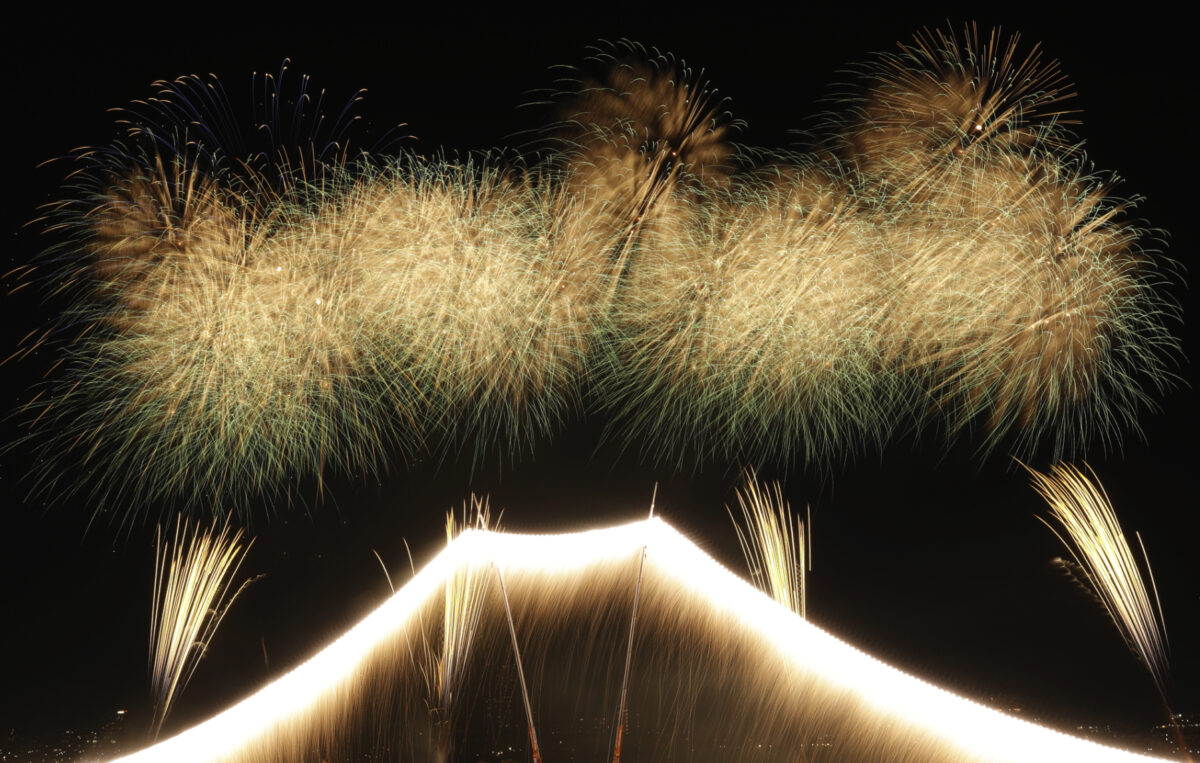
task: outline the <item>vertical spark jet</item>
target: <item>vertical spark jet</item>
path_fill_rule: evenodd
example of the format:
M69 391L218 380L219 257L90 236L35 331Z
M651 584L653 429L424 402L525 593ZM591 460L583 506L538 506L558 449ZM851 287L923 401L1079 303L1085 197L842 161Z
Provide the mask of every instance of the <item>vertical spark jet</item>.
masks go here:
M778 481L769 486L759 481L753 468L747 468L743 474L744 487L736 492L745 527L739 523L731 510L727 509L734 524L738 539L755 585L801 617L806 617L806 569L810 564L805 522L797 520L783 497L781 486Z
M244 582L230 597L230 585L253 544L253 538L243 547L241 528L231 534L228 523L217 534L213 528L202 531L198 526L189 531L187 520L177 518L173 544L163 544L161 524L156 533L155 570L150 633L150 662L153 708L150 736L156 740L175 701L188 684L223 618L249 581Z

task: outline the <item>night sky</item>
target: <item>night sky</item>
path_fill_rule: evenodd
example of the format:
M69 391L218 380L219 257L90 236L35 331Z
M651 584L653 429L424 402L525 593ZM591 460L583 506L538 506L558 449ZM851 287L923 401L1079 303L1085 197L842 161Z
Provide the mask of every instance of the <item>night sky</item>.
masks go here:
M677 5L572 7L577 19L549 12L388 13L343 5L315 15L284 9L260 16L211 12L199 4L140 16L126 10L35 13L6 45L8 147L5 270L30 261L51 240L27 224L56 193L67 163L38 166L79 146L104 144L115 135L108 109L151 94L151 81L212 72L241 93L254 71L277 71L285 57L338 100L366 88L360 112L377 135L402 122L406 146L421 153L518 145L523 131L542 126L531 92L554 85L550 66L579 64L595 40L629 38L673 53L700 69L748 126L737 139L748 145L788 147L851 66L927 27L967 21L959 12L894 10L875 16L851 8L767 13L739 3L720 17ZM789 462L759 464L762 476L782 478L793 507L812 506L814 568L809 578L809 619L881 659L965 695L1067 728L1086 722L1142 729L1162 719L1152 682L1126 648L1108 616L1050 563L1066 551L1036 517L1045 506L1002 448L982 459L970 434L950 445L930 431L819 469ZM331 481L321 504L251 507L258 539L242 572L262 576L233 608L167 728L200 720L304 658L380 603L389 592L373 548L396 574L405 568L405 537L419 563L437 551L445 510L474 494L489 494L509 529L550 532L600 526L644 517L656 482L659 513L729 567L744 568L724 505L734 501L738 465L708 461L684 472L596 446L602 421L580 417L515 463L493 458L480 469L460 460L396 465L387 476ZM81 500L50 504L26 498L30 458L23 446L0 455L0 630L6 647L0 669L0 729L35 736L94 721L120 707L147 716L146 655L153 555L153 521L119 533ZM1178 20L1130 8L1119 16L1034 15L1038 4L971 5L974 20L1039 41L1075 84L1088 154L1098 168L1122 175L1121 194L1145 196L1133 214L1165 232L1166 256L1187 267L1195 247L1192 40ZM1173 386L1116 448L1093 447L1085 456L1107 488L1126 531L1140 530L1155 571L1173 652L1173 709L1200 712L1200 573L1194 559L1198 539L1194 369L1181 360ZM27 332L47 326L61 305L43 292L29 289L4 297L4 356ZM17 411L55 359L47 352L1 367L5 412ZM22 417L13 412L2 425L5 444L22 436ZM1194 299L1180 275L1173 290L1189 320ZM1176 324L1187 357L1196 357L1194 331Z

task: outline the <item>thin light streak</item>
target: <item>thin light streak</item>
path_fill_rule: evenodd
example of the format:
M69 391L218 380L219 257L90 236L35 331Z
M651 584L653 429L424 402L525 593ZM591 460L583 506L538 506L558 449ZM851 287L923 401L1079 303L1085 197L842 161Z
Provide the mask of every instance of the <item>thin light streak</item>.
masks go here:
M615 715L615 741L613 750L613 763L619 763L621 755L623 735L626 724L626 701L631 669L635 634L638 615L638 604L641 591L646 554L646 549L644 545L640 554L630 618L630 622L621 688L617 711ZM653 502L650 510L653 515Z
M512 642L514 655L527 723L532 752L533 763L541 763L541 757L526 681L508 595L502 571L499 567L495 567L503 598L506 618Z

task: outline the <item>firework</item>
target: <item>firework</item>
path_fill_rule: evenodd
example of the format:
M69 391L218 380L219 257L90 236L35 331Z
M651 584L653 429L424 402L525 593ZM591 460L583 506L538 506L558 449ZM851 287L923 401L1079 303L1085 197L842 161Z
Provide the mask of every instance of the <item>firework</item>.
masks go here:
M984 427L980 450L1049 444L1055 454L1118 438L1168 375L1179 342L1168 329L1175 316L1146 233L1124 219L1133 201L1113 197L1113 178L1092 171L1067 129L1069 88L1056 66L995 33L983 39L972 27L964 36L928 32L864 70L864 90L809 154L757 152L728 142L735 125L703 77L674 58L627 42L601 49L552 100L558 109L547 161L352 156L338 139L354 120L318 118L320 98L298 97L289 113L276 80L264 79L266 145L253 145L224 123L229 101L214 81L185 77L125 111L126 133L112 148L84 153L67 200L46 216L70 240L49 254L75 304L62 319L70 334L57 378L27 409L46 465L34 488L61 497L61 467L76 464L97 509L164 502L190 507L321 493L327 474L361 477L426 454L517 457L579 412L603 415L604 436L658 461L822 462L887 441L898 430L940 426L951 434Z
M805 524L795 518L783 496L781 484L777 481L772 485L760 483L753 469L746 469L743 475L744 487L736 492L744 526L729 512L754 583L778 602L801 617L806 617L806 570L808 559Z
M863 181L884 187L888 195L900 200L936 190L940 169L996 150L1017 156L1039 146L1070 144L1071 140L1063 126L1079 123L1068 103L1075 95L1055 60L1044 61L1038 45L1022 53L1019 34L1005 38L997 28L983 38L973 23L960 35L942 30L924 30L910 43L900 43L897 52L880 55L872 64L862 67L865 92L847 97L848 110L827 120L835 151L845 156Z
M355 472L379 467L382 451L394 440L380 390L393 391L395 380L369 373L352 286L361 275L340 231L325 218L308 219L288 197L248 198L236 196L188 165L156 158L153 174L131 171L96 210L86 248L95 264L97 288L73 317L89 323L67 358L65 378L37 414L56 437L44 449L56 463L69 453L80 462L99 511L121 498L140 504L174 498L190 508L210 498L245 506L247 496L273 493L305 474L320 476L327 467Z
M431 747L428 753L436 761L454 760L454 724L459 694L478 629L488 585L487 575L483 567L471 565L466 568L455 571L445 583L442 598L440 636L429 634L423 616L418 612L419 638L414 639L404 634L409 660L421 676L424 687L424 702L428 715L428 727ZM488 530L499 528L499 517L493 522L487 499L479 499L472 495L469 506L464 503L461 520L456 520L453 511L447 513L445 530L448 545L466 529Z
M883 443L897 427L921 428L941 422L950 435L983 424L985 453L1004 440L1022 451L1046 442L1055 454L1072 452L1086 442L1115 440L1150 399L1147 387L1162 386L1178 344L1167 328L1175 308L1157 291L1162 281L1142 230L1123 219L1132 201L1112 197L1113 179L1092 171L1066 129L1068 88L1055 63L1043 64L1036 49L1022 60L1016 39L981 38L972 28L964 38L929 32L866 71L867 90L843 121L831 120L833 135L816 154L775 156L757 170L686 196L663 197L641 232L615 314L614 360L602 370L605 409L614 417L608 432L662 461L681 460L685 447L700 457L820 461L859 445Z
M506 453L518 452L572 410L592 347L602 333L615 277L605 255L612 241L591 227L576 200L532 176L510 176L490 166L409 159L354 176L329 170L321 186L296 184L273 196L241 197L189 166L156 158L147 169L111 181L106 199L91 212L85 245L96 286L76 313L90 327L71 349L59 390L34 405L40 426L56 434L44 450L56 463L68 454L81 461L96 502L174 500L191 507L215 496L244 506L252 496L271 497L309 477L320 481L327 472L357 474L381 471L391 459L464 443L501 443Z
M677 187L722 183L735 169L734 151L727 138L738 126L702 75L674 57L625 39L615 44L596 48L585 67L563 81L564 89L556 95L560 120L555 126L554 157L565 168L567 183L579 189L596 190L611 213L637 223L654 213L659 201L670 196Z
M423 412L419 428L445 433L450 441L482 443L498 441L508 455L526 448L535 436L553 431L575 405L596 343L604 335L617 275L607 256L615 242L610 231L592 226L585 204L536 174L509 174L496 167L468 162L462 166L417 161L380 182L357 186L347 209L363 210L360 218L348 220L359 235L358 248L374 277L363 293L362 315L372 322L370 334L380 345L374 356L405 358L392 374L404 373L422 396L419 406L397 406L398 410Z
M150 671L154 704L150 735L156 739L175 702L190 681L223 618L249 581L244 582L231 596L231 584L253 543L253 538L243 547L241 529L231 533L227 523L218 534L212 529L202 531L197 526L189 532L187 521L181 519L176 525L173 544L163 544L161 524L158 529L155 558L155 573L150 632Z
M327 91L314 87L308 74L295 77L289 70L291 62L284 58L277 73L252 73L250 92L242 94L249 109L239 108L223 83L215 76L189 75L153 83L154 94L115 111L126 138L154 153L191 158L207 173L217 176L236 190L252 195L275 192L299 183L318 184L332 171L339 171L387 150L402 140L399 124L387 130L379 140L370 138L367 122L357 113L366 93L361 89L339 105L331 103Z
M638 608L639 642L633 650L629 708L638 715L625 738L628 756L656 760L795 760L798 754L835 759L961 761L1139 760L1147 758L1073 738L981 707L886 666L830 636L732 574L659 519L612 528L565 535L521 536L471 530L463 533L382 606L303 665L210 720L129 758L133 760L245 760L359 757L358 739L374 737L356 724L380 724L391 733L391 750L406 749L403 739L416 737L422 727L390 712L395 696L411 692L412 665L395 646L429 607L436 609L451 576L495 564L502 568L518 616L540 654L531 686L544 712L541 727L564 741L574 737L581 715L609 720L571 754L592 757L611 740L611 717L628 635L630 579L646 554ZM511 664L511 645L499 638L473 642L470 661L479 666ZM504 628L501 601L493 596L484 607L478 633ZM497 678L461 688L491 693Z
M914 398L938 404L952 433L982 420L988 429L985 451L1014 429L1019 447L1049 440L1058 455L1092 439L1108 440L1126 426L1136 426L1133 415L1148 399L1143 384L1157 385L1167 375L1165 359L1178 348L1164 326L1172 309L1155 290L1161 278L1147 249L1148 234L1123 219L1132 202L1111 196L1115 179L1092 171L1066 125L1074 124L1070 86L1053 61L1044 62L1037 47L1022 55L1017 35L1006 40L995 30L984 39L973 25L962 35L928 31L865 69L866 91L839 130L840 151L854 171L853 185L872 205L892 259L879 298L887 307L875 333L879 355L916 383Z
M1027 467L1036 490L1047 502L1051 510L1050 520L1040 518L1070 551L1080 578L1103 604L1132 652L1150 674L1165 703L1168 672L1167 641L1161 609L1143 546L1143 557L1152 588L1148 591L1140 567L1134 557L1107 495L1092 472L1092 479L1072 465L1055 464L1046 475Z
M821 460L858 442L877 442L887 438L894 377L882 371L871 336L881 307L876 300L880 252L877 229L855 215L846 201L827 201L822 167L806 167L760 180L746 180L728 191L712 192L700 202L683 204L670 220L647 228L612 319L617 332L602 389L609 395L603 402L612 419L609 435L635 443L658 459L682 461L686 456L757 459L770 458Z
M440 652L433 661L434 665L436 708L431 708L436 739L434 759L438 761L453 760L452 720L458 700L457 696L470 655L475 633L478 628L488 582L488 577L484 567L468 565L465 569L458 570L445 583ZM457 524L452 513L448 513L446 527L447 542L452 543L455 537L467 526L486 531L491 525L490 511L486 499L481 501L473 498L471 510L474 516L468 520L466 505L462 522Z

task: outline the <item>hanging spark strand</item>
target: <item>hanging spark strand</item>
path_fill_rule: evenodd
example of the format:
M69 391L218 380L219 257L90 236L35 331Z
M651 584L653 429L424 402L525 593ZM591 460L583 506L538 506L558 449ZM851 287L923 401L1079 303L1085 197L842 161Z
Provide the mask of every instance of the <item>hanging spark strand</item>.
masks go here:
M621 755L623 735L625 725L626 703L631 667L638 612L638 607L646 556L646 547L643 546L639 555L638 573L635 586L630 622L619 703L615 718L616 727L613 759L613 763L619 763ZM653 520L654 506L657 490L656 483L648 516Z
M1109 498L1088 466L1092 479L1070 464L1054 464L1047 475L1028 467L1035 490L1047 501L1051 511L1049 520L1039 517L1069 550L1085 581L1098 600L1102 602L1132 653L1150 674L1164 703L1169 672L1168 644L1161 606L1143 546L1141 560L1152 585L1148 591L1139 566L1122 531Z
M736 494L742 517L740 523L727 506L753 581L757 587L771 595L775 600L801 617L806 617L806 573L808 566L806 527L804 522L796 519L782 493L781 483L777 481L769 485L759 480L752 467L743 471L743 487L737 490Z
M155 572L150 631L150 670L153 700L153 709L150 733L155 740L175 702L190 681L228 610L251 581L247 580L230 596L231 584L255 540L242 545L242 529L231 532L228 522L218 533L212 528L203 531L197 526L189 531L187 520L178 517L172 543L163 544L161 523L156 532Z

